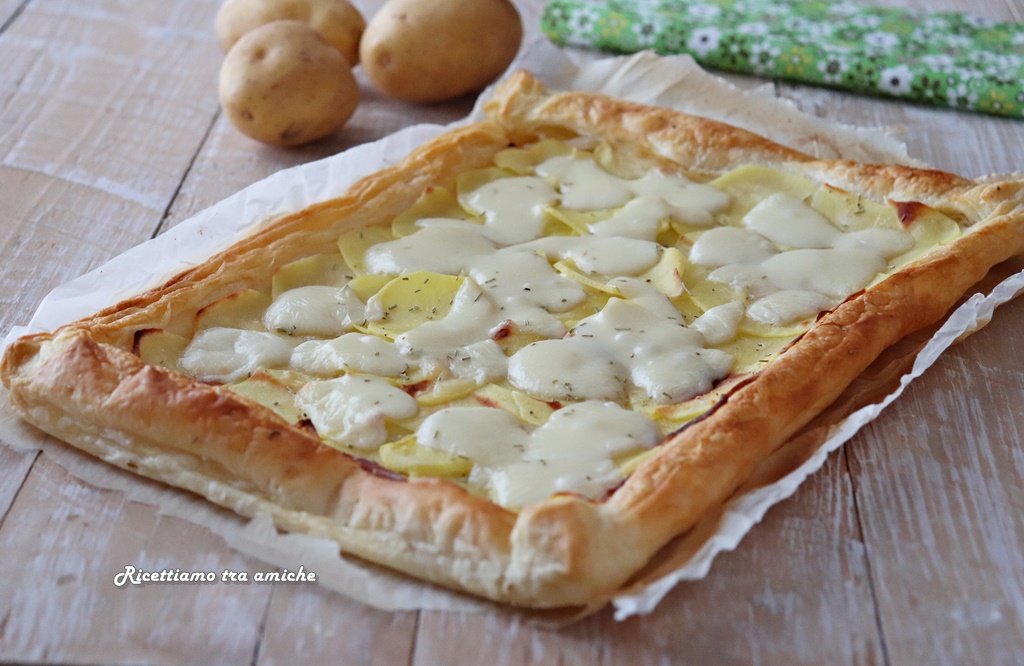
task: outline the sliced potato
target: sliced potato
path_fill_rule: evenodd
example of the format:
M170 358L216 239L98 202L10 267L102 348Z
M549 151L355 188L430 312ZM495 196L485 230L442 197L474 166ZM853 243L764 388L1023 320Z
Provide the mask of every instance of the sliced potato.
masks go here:
M140 358L144 363L161 366L176 371L181 371L177 361L190 341L182 336L159 329L150 329L139 333L137 340L137 352Z
M273 298L288 290L303 286L311 285L342 286L348 282L352 277L340 253L330 253L311 256L288 263L275 270L272 280L272 290L271 294Z
M543 139L525 148L509 148L501 151L494 157L494 162L498 167L510 171L516 175L533 175L534 167L553 157L573 153L572 149L563 142L551 139Z
M721 214L738 221L758 203L773 194L782 193L801 200L808 200L818 188L817 184L805 178L788 174L772 169L756 165L745 165L732 170L708 183L732 196L732 202Z
M477 391L476 396L479 402L504 409L526 423L537 426L544 425L555 410L547 403L536 399L521 391L496 384L489 384Z
M365 328L372 333L392 339L428 321L442 319L450 310L456 294L465 278L423 271L391 279L373 298L370 307L377 308L383 315L381 319L368 322Z
M396 472L411 476L448 477L462 477L468 475L474 464L469 458L452 455L446 452L421 446L416 441L415 436L408 436L398 441L382 445L378 451L380 464Z
M361 301L366 302L383 288L394 277L386 275L360 275L347 283L348 288L352 290Z
M272 300L270 295L256 290L248 289L227 296L199 310L196 317L196 331L214 327L220 327L250 330L265 330L262 321L263 312L270 306Z
M418 221L427 218L469 219L473 218L460 204L454 193L444 187L432 186L424 192L413 206L396 216L392 223L392 232L395 238L408 236L419 230Z
M356 276L366 275L364 256L367 249L376 244L394 240L390 227L380 226L371 226L350 231L343 234L339 237L338 244L341 254L345 263Z
M258 371L248 378L238 383L226 387L232 391L248 398L272 410L288 423L293 424L299 422L304 416L300 409L295 405L294 394L290 388L268 372Z

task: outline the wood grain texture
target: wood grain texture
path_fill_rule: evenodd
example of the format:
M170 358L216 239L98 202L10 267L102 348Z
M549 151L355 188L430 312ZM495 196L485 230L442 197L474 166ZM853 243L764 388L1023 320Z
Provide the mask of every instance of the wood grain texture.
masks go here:
M38 0L29 4L0 39L0 60L6 64L2 88L7 96L0 122L0 152L4 165L48 175L72 183L79 183L162 213L170 195L179 185L183 171L198 148L217 105L209 64L218 54L209 27L217 3L199 0L171 3L105 2L98 0L72 3Z
M40 457L0 528L0 552L6 553L0 584L0 659L60 662L179 664L183 663L250 664L272 587L201 584L171 586L158 584L119 588L113 584L114 576L129 564L148 571L171 569L191 571L253 570L255 563L229 549L206 530L182 520L158 515L152 507L124 500L120 493L95 489L69 475L45 456Z
M28 1L29 0L0 0L0 32L2 32L3 27L9 24Z
M891 408L848 446L879 603L888 649L894 663L1019 664L1024 651L1024 482L1024 414L1020 409L1021 382L1019 332L1024 324L1024 303L1015 302L1004 307L989 326L949 352Z
M312 586L291 585L276 587L267 615L264 633L260 643L257 662L259 666L290 666L299 654L306 663L334 663L355 666L386 666L409 663L413 648L417 618L417 612L391 613L369 608L325 589Z
M32 1L0 36L0 160L0 244L20 260L0 265L0 281L22 287L0 295L0 331L27 320L27 314L48 290L96 266L153 235L217 108L215 92L208 82L209 61L217 55L208 27L217 3L198 0L169 3L60 2Z
M0 524L1 524L38 455L38 452L26 452L20 449L15 449L0 440Z

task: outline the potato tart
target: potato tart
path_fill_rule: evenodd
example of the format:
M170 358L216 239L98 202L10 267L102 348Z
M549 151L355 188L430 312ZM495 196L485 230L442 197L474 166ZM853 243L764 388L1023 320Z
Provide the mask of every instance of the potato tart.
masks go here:
M666 544L728 499L762 462L825 408L888 346L941 318L992 266L1020 252L1024 241L1024 182L978 183L942 172L898 166L818 160L735 127L694 116L592 94L550 92L524 71L500 85L486 107L488 120L446 132L397 163L356 183L346 195L282 218L157 288L50 333L21 337L3 355L2 375L17 411L38 427L119 467L195 492L246 517L267 512L280 529L327 537L351 554L438 584L502 602L536 608L585 605L612 595Z

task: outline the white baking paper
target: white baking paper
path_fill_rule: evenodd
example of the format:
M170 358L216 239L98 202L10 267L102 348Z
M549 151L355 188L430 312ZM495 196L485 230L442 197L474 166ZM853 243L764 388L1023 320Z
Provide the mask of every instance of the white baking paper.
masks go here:
M3 345L26 333L49 330L85 316L164 280L222 249L277 216L302 209L309 204L340 195L357 179L393 162L448 127L422 125L408 128L384 139L323 160L279 172L200 213L162 235L127 252L94 271L58 288L45 298L27 325L10 330ZM588 90L704 115L748 129L815 156L917 165L899 141L883 131L838 126L799 112L791 103L775 98L770 85L744 92L702 70L687 56L659 57L649 53L597 60L572 57L540 39L524 51L512 68L529 68L552 89ZM279 535L266 515L250 521L212 509L206 502L191 495L140 480L40 434L14 417L5 395L0 395L0 436L6 442L29 449L39 449L87 483L123 492L129 499L155 505L164 513L207 526L239 551L284 568L315 570L322 584L367 604L388 610L417 609L467 611L494 609L492 605L412 580L368 564L339 557L336 543L303 535ZM877 404L864 408L847 418L829 440L797 469L777 482L730 501L715 533L687 564L643 588L613 598L616 619L651 612L676 583L705 577L716 554L735 547L772 505L791 495L805 478L821 467L828 455L874 417L961 335L988 322L994 308L1024 290L1024 272L1007 279L988 296L973 298L954 314L919 355L911 373L903 378L899 389ZM480 117L479 107L461 124ZM140 281L139 266L151 269Z

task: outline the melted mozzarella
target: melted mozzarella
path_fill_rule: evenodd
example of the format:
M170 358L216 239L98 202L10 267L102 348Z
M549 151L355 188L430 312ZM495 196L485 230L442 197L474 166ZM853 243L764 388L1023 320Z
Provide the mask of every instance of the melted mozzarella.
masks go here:
M550 313L565 312L580 304L587 296L581 285L556 273L545 258L533 252L521 251L509 251L480 257L469 266L468 274L499 306L502 319L512 322L518 330L548 337L561 337L566 331L564 324Z
M834 248L838 250L864 250L877 254L886 259L890 259L910 250L914 244L913 236L898 229L868 228L843 234L834 242Z
M557 180L561 204L564 208L592 210L597 209L615 208L624 204L632 198L633 194L628 181L613 175L604 170L591 159L564 155L550 158L535 168L536 173L542 176Z
M572 261L578 268L587 273L593 274L634 276L653 266L658 260L660 247L657 243L629 238L594 236L575 237L559 236L538 239L518 246L521 250L540 251L550 256Z
M713 346L723 344L732 340L736 337L739 325L744 315L744 308L742 303L738 301L732 301L710 308L699 316L693 323L693 327L702 334L706 343Z
M798 248L815 248L819 249L831 247L841 232L819 213L799 199L780 193L775 193L761 201L743 217L743 223L747 228L780 245Z
M520 422L504 410L486 407L451 407L435 412L422 423L416 434L417 444L474 460L472 479L486 486L494 500L503 506L516 509L560 492L574 492L596 500L620 482L622 477L613 461L613 457L652 448L660 439L660 433L652 421L613 402L584 402L556 411L543 426L532 428Z
M393 343L376 336L356 333L349 333L328 341L307 341L297 346L292 353L290 365L294 369L316 375L329 375L344 372L352 372L391 377L397 377L408 371L409 363Z
M535 168L538 174L557 181L562 206L569 209L588 210L616 208L638 198L659 199L671 215L685 222L706 227L713 222L712 214L728 206L731 200L727 194L711 186L695 183L678 174L669 174L654 170L635 180L621 178L607 172L591 159L563 155L549 159Z
M761 263L761 267L770 281L780 289L814 291L837 300L843 299L865 287L874 277L885 268L885 262L878 254L863 250L829 250L805 249L786 252L775 256Z
M202 331L193 338L180 357L179 364L181 368L201 381L212 381L228 383L242 380L261 368L274 368L286 365L292 353L292 345L273 333L218 327L213 327Z
M709 279L728 284L754 301L745 313L749 318L767 324L784 326L834 307L851 295L864 288L886 267L886 260L908 251L913 245L913 236L900 230L871 228L847 233L842 232L816 211L798 199L782 194L773 194L755 205L742 220L746 228L720 227L704 232L694 243L690 252L690 262L712 268ZM779 252L779 246L796 248Z
M631 189L637 196L659 196L674 209L673 215L683 221L694 224L709 225L713 220L711 213L717 212L727 207L731 201L730 196L712 186L692 182L679 174L668 174L656 170L649 172L639 179L631 182Z
M622 481L622 475L611 460L605 459L584 461L564 458L550 461L525 461L499 468L486 475L486 485L493 501L510 509L519 509L530 504L544 501L556 493L571 492L593 499L599 499Z
M457 292L449 312L441 319L426 322L396 337L395 343L405 354L414 357L436 360L447 358L450 352L454 349L490 339L492 329L499 320L500 311L496 303L484 293L473 280L465 280Z
M826 296L815 291L799 290L781 290L769 294L757 300L747 308L746 314L749 318L759 322L771 325L781 326L813 316L835 305L834 301Z
M360 449L373 450L388 440L386 424L388 419L399 419L410 418L418 412L417 401L400 389L380 378L345 375L337 379L309 382L296 394L296 404L313 424L320 436L330 441Z
M608 219L588 225L589 230L593 235L631 238L653 242L660 230L661 222L671 214L672 210L661 197L638 197L628 202Z
M512 385L532 395L545 400L623 400L629 371L614 355L614 351L601 343L585 337L571 337L563 339L539 341L528 344L517 352L509 359L508 378Z
M651 400L663 403L680 402L710 389L713 382L727 374L733 364L731 356L718 350L704 348L704 339L700 332L684 326L678 312L666 317L665 310L645 305L638 301L612 298L600 312L579 322L569 338L536 342L525 347L512 356L509 365L509 381L518 388L550 400L593 399L620 400L630 385L643 389ZM658 294L663 303L668 303L667 298Z
M496 247L494 243L483 236L477 224L452 220L453 224L431 224L404 238L377 244L369 248L364 255L364 263L368 272L374 274L389 275L426 271L455 275L460 274L470 262L480 256L491 254Z
M648 449L657 444L661 437L656 425L648 418L611 402L588 401L565 407L556 411L546 423L533 432L533 436L525 456L525 460L543 460L615 457L641 449Z
M263 322L268 330L299 336L335 336L352 329L353 325L365 321L365 306L349 287L315 286L303 286L283 292L264 313Z
M500 381L507 376L508 368L508 358L498 344L492 340L486 340L455 349L449 356L448 365L450 372L454 377L472 379L478 384Z
M498 244L508 245L522 242L540 237L543 233L546 221L545 207L558 199L558 195L547 181L538 177L514 177L494 180L468 193L462 199L470 210L484 215L484 235Z
M493 407L449 407L436 412L427 417L416 431L417 444L454 455L470 458L478 466L492 468L516 463L522 459L529 436L525 426L507 411Z
M692 263L703 266L718 267L733 264L751 264L758 263L778 253L778 251L770 241L757 233L739 228L726 226L711 229L701 234L694 243L690 251L689 258Z

